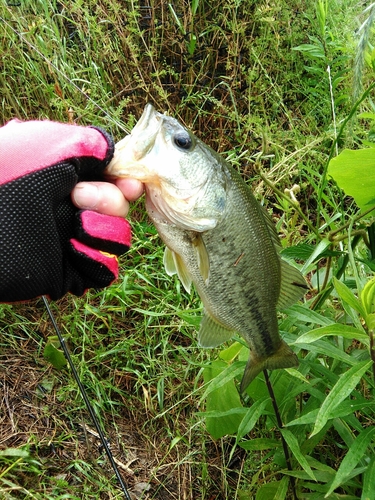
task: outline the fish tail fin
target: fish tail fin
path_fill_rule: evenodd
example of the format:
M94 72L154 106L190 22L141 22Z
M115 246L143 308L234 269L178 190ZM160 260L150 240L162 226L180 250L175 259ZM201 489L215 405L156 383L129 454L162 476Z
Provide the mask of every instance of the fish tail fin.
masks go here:
M296 355L286 343L286 342L282 340L281 344L276 352L270 356L265 358L257 358L251 353L245 369L240 388L240 393L242 394L259 373L265 369L271 370L281 368L290 368L298 365L298 359Z

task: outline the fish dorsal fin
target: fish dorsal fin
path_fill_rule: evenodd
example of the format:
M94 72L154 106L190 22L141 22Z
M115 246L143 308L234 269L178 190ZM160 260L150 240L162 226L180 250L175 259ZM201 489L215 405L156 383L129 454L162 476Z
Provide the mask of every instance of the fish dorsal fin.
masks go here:
M192 242L196 252L198 265L199 270L203 280L206 284L209 276L210 264L208 253L204 242L201 234L197 233L192 241Z
M306 282L299 270L295 268L280 257L281 271L281 282L280 293L277 305L278 310L288 307L293 304L303 296L308 289ZM279 237L276 230L276 227L272 219L264 207L262 207L265 219L269 232L271 238L277 252L280 252L282 248Z
M188 293L190 293L192 281L191 276L186 267L180 255L174 252L167 247L166 247L164 252L164 256L163 261L166 272L170 276L177 274L183 286Z
M281 258L280 260L281 266L281 282L280 293L277 305L277 309L282 309L290 306L302 297L306 292L308 288L305 280L299 270L295 268L287 262Z
M272 241L275 246L277 251L279 251L282 249L278 233L277 232L275 224L271 217L265 208L265 207L261 206L262 212L263 210L263 215Z
M234 334L236 332L225 327L219 323L205 310L204 310L202 319L198 335L198 340L201 347L212 348L217 346L230 339Z

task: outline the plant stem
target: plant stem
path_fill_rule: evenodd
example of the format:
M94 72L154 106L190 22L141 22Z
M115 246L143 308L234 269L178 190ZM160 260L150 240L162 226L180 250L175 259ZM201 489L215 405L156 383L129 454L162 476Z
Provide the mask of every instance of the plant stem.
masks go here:
M310 307L311 310L316 310L320 308L331 293L334 287L331 280L331 282L326 288L322 288L321 292L317 296L313 302ZM344 256L341 266L334 277L339 280L345 271L349 261L349 256L348 254ZM361 236L357 235L353 237L351 246L353 250L361 239Z
M281 431L283 426L280 413L275 396L272 385L270 381L268 373L266 369L263 371L267 387L271 400L273 406L277 424L279 430ZM288 447L286 442L281 432L280 432L284 454L288 470L290 471L292 470L292 466ZM295 478L292 476L290 476L290 481L294 500L297 500L297 496L295 486Z
M372 205L370 208L364 211L359 213L353 217L346 223L342 225L338 228L329 232L328 235L328 239L331 241L340 241L343 239L347 238L349 236L345 236L345 238L335 239L335 235L347 228L355 222L359 220L368 214L375 210L375 205Z
M293 202L286 194L276 187L276 185L272 182L260 171L257 172L261 178L265 183L267 185L279 196L287 201L298 213L310 230L315 234L318 239L320 239L319 231L312 225L308 218L303 212L300 207L298 203Z
M374 333L373 329L370 329L369 331L370 343L370 355L373 362L372 368L373 372L373 378L375 382L375 352L374 337Z

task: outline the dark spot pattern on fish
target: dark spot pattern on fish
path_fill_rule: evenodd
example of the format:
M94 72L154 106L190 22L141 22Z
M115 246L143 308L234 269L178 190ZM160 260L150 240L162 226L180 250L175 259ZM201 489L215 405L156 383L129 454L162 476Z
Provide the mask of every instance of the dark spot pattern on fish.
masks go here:
M269 326L261 313L259 302L258 298L254 295L251 295L247 301L247 305L250 311L256 327L256 332L261 338L259 343L259 338L255 343L254 340L255 336L253 336L250 331L250 335L253 339L253 343L257 345L257 351L263 355L263 356L267 356L272 354L278 346L274 346L274 341L271 336L269 332ZM264 352L260 352L262 349Z

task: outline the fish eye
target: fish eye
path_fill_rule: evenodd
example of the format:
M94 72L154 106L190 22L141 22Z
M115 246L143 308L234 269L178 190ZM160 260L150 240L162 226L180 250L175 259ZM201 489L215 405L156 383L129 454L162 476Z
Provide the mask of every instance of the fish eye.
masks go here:
M179 148L185 150L189 150L192 146L193 142L189 134L187 133L177 133L173 138L175 145Z

